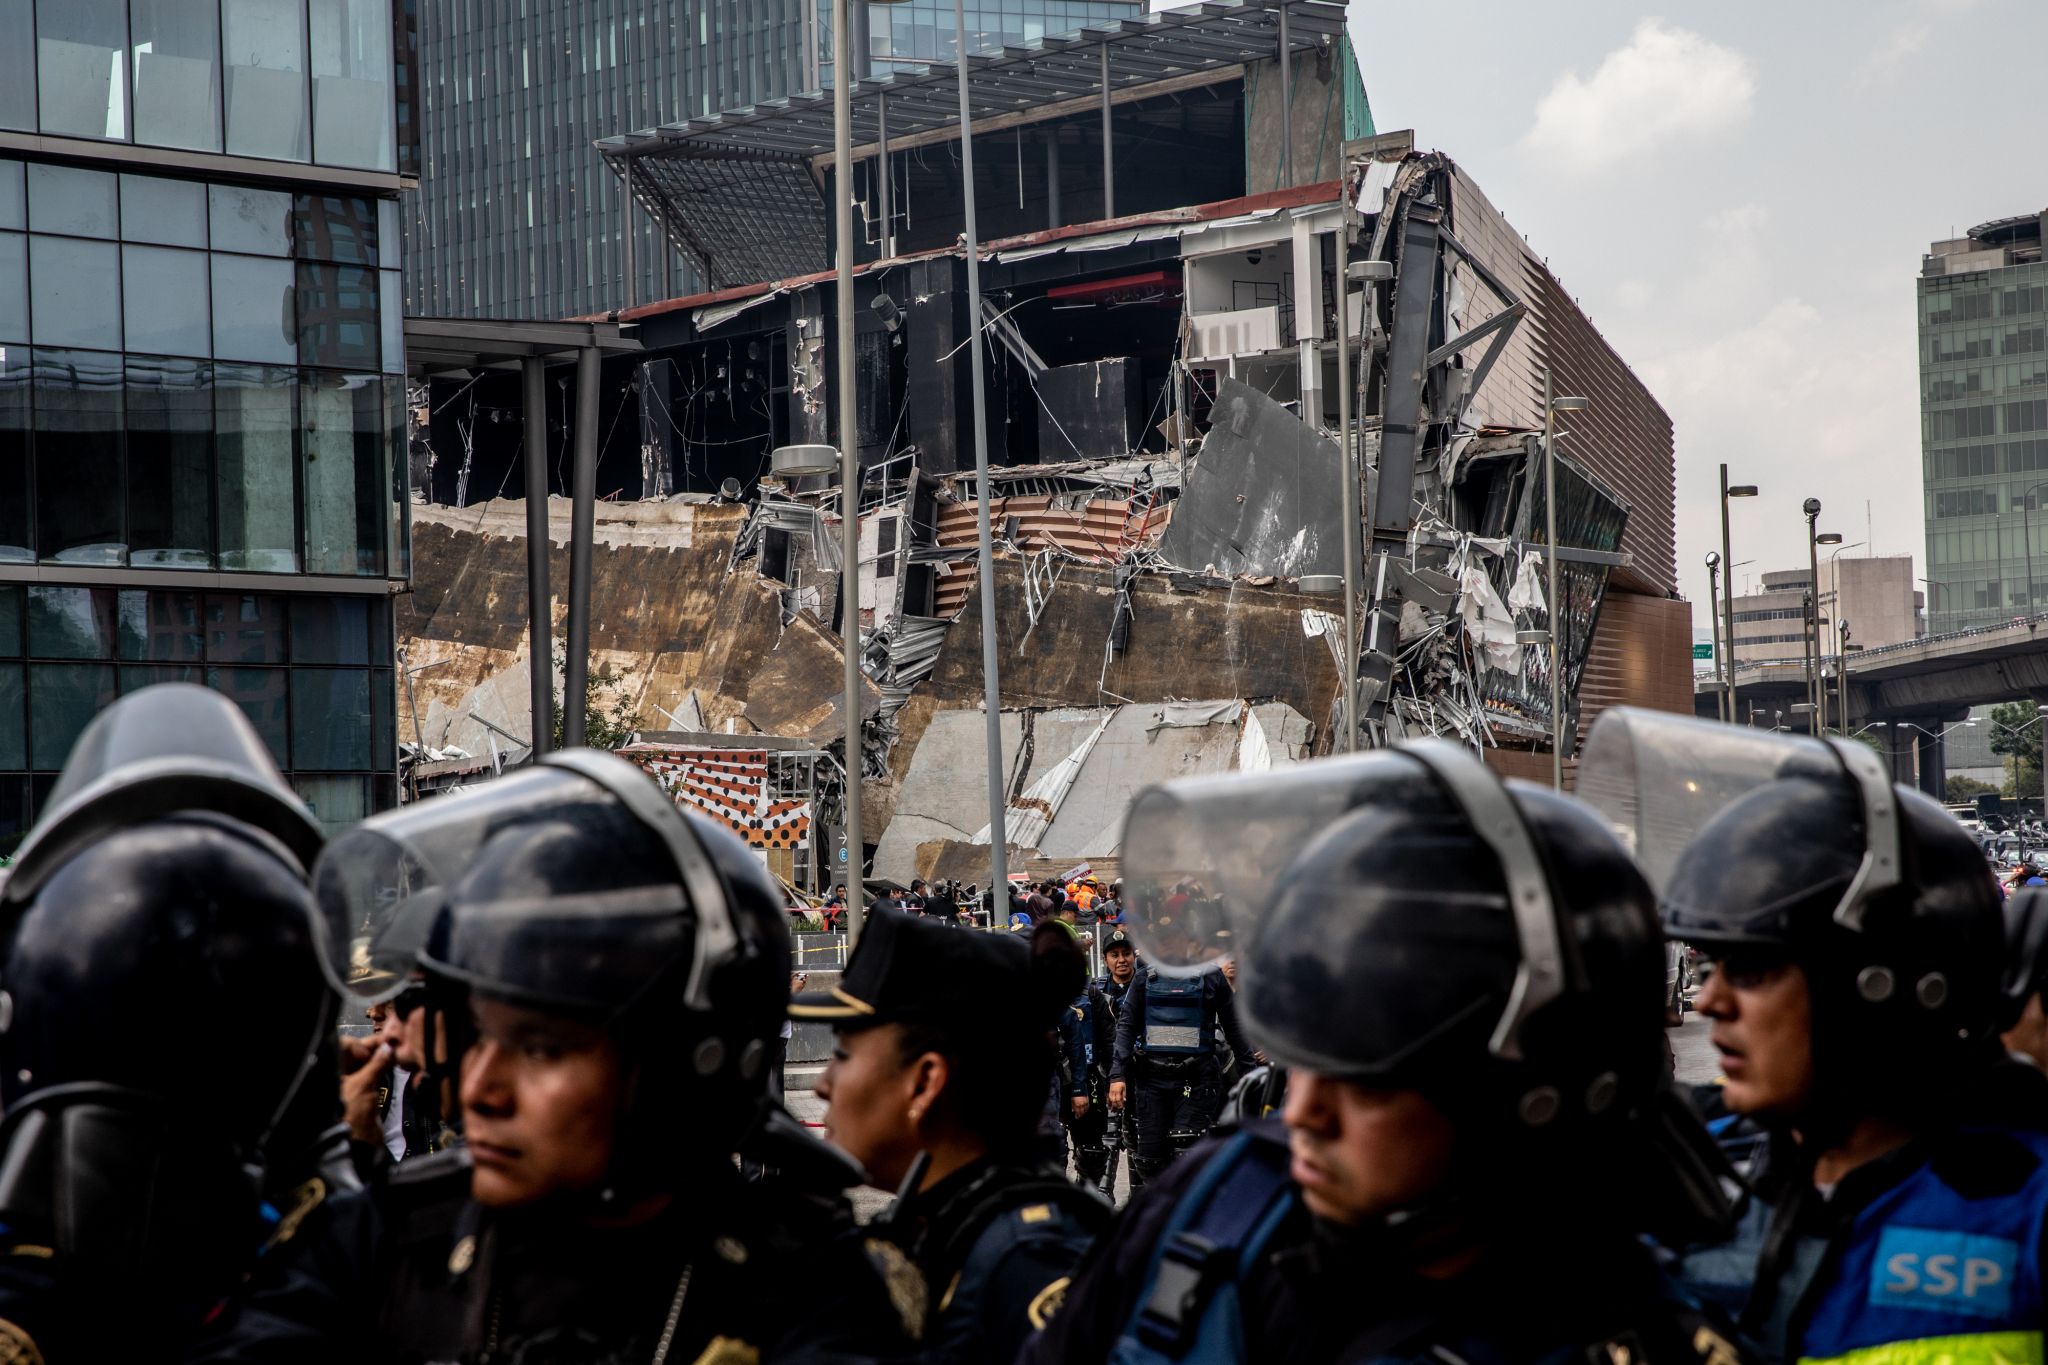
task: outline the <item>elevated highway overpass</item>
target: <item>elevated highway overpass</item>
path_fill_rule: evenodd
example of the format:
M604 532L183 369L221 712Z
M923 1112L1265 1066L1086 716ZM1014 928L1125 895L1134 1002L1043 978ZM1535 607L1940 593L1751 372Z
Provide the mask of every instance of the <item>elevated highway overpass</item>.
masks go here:
M1896 777L1940 798L1946 779L1941 727L1962 720L1974 706L2017 700L2048 704L2048 612L1997 624L1849 653L1846 726L1835 713L1837 693L1830 687L1830 728L1868 729L1889 755ZM1737 665L1733 680L1737 722L1767 727L1777 723L1803 730L1808 720L1790 709L1807 698L1806 662L1795 658ZM1695 680L1696 713L1710 719L1717 715L1718 680L1708 675ZM1839 661L1831 653L1824 661L1831 674Z

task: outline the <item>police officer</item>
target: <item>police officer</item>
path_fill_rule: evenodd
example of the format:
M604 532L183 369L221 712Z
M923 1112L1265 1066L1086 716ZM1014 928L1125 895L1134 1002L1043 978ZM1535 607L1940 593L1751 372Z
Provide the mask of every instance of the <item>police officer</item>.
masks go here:
M336 920L360 926L395 898L439 897L446 905L420 962L432 994L433 1019L448 1032L433 1051L458 1059L466 1146L398 1166L378 1198L335 1206L328 1233L265 1273L203 1360L451 1362L670 1362L893 1358L908 1348L904 1322L879 1271L846 1236L837 1199L816 1197L789 1173L812 1147L811 1170L826 1165L823 1146L798 1136L778 1155L751 1148L749 1135L785 1116L767 1097L764 1077L787 1002L791 956L780 896L745 847L712 824L680 812L642 772L606 754L562 752L462 800L426 803L374 818L335 843L315 879L320 892L350 908ZM764 1181L741 1180L736 1152L786 1173Z
M2003 1044L2008 1052L2048 1071L2048 1010L2044 1010L2043 990L2048 988L2048 890L2015 890L2005 905L2006 966L2002 986L2001 1031Z
M1136 1141L1132 1106L1126 1102L1112 1109L1108 1104L1108 1064L1113 1060L1116 1025L1137 970L1137 953L1130 935L1120 927L1111 926L1103 939L1102 958L1105 970L1091 982L1108 1020L1109 1045L1101 1054L1103 1074L1102 1107L1107 1112L1100 1132L1094 1135L1092 1144L1076 1141L1076 1168L1095 1171L1095 1186L1107 1197L1113 1195L1118 1152L1135 1151Z
M1652 894L1614 837L1583 807L1546 789L1498 782L1469 752L1434 743L1257 775L1178 782L1139 795L1124 833L1134 926L1168 917L1159 888L1194 870L1212 888L1239 957L1245 1027L1264 1050L1291 1068L1283 1126L1266 1120L1211 1139L1145 1188L1078 1276L1061 1312L1019 1358L1029 1365L1168 1362L1637 1362L1729 1365L1740 1358L1708 1319L1676 1302L1637 1234L1649 1214L1706 1216L1723 1207L1713 1180L1688 1181L1663 1152L1713 1153L1682 1104L1662 1091L1662 953ZM1215 949L1175 933L1144 938L1147 959L1186 970Z
M1119 1010L1108 1097L1112 1110L1131 1104L1137 1135L1130 1162L1132 1188L1157 1175L1176 1156L1186 1151L1215 1124L1225 1099L1222 1074L1213 1043L1219 1029L1240 1066L1247 1071L1259 1062L1239 1028L1232 1003L1233 993L1218 964L1211 962L1198 972L1167 975L1148 963L1137 972ZM1177 958L1193 951L1208 905L1189 892L1178 892L1166 902L1170 908L1155 919L1152 930Z
M1115 1014L1098 981L1090 980L1062 1016L1059 1041L1064 1055L1062 1119L1072 1144L1075 1172L1089 1187L1100 1187L1109 1158L1106 1140L1110 1118L1107 1102L1108 1069L1114 1046Z
M1673 864L1663 895L1666 927L1714 959L1696 1007L1712 1021L1728 1110L1759 1122L1770 1134L1733 1240L1687 1249L1678 1270L1694 1291L1722 1301L1770 1358L1920 1362L2039 1358L2043 1347L2042 1210L2048 1203L2048 1077L2008 1058L2000 1043L2001 906L1991 874L1967 833L1931 798L1891 782L1881 758L1855 741L1794 739L1667 717L1608 713L1589 737L1585 761L1610 807L1636 820L1646 846L1689 814L1704 820Z
M233 703L203 688L169 684L126 695L85 728L0 893L0 1293L0 1360L65 1362L159 1358L179 1346L239 1282L265 1242L280 1241L334 1189L354 1184L334 1079L334 1000L322 978L307 871L322 842L318 824L280 777L263 742Z
M898 1190L896 1202L876 1227L896 1241L921 1273L928 1306L923 1359L960 1365L1011 1361L1024 1338L1051 1315L1094 1231L1107 1219L1107 1206L1035 1159L1039 1115L1054 1068L1054 1027L1086 971L1068 933L1048 923L1029 936L953 932L917 917L885 912L870 919L837 988L795 1000L792 1015L833 1021L837 1036L833 1057L815 1088L827 1105L825 1133L867 1171L870 1184Z

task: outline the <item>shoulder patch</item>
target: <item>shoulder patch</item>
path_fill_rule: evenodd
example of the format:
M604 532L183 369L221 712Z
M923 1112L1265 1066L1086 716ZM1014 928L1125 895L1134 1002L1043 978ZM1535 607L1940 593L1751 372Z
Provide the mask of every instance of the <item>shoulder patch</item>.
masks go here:
M467 1273L474 1263L478 1241L474 1235L466 1235L456 1242L449 1255L447 1267L451 1274L459 1276Z
M2020 1245L2008 1239L1950 1230L1889 1226L1882 1231L1866 1299L1872 1307L1916 1310L1954 1316L2005 1318L2011 1311L2013 1286L2020 1260Z
M914 1341L922 1340L927 1315L928 1289L922 1274L895 1243L879 1238L867 1238L863 1249L883 1280L891 1302L909 1338Z
M44 1358L33 1340L25 1330L8 1320L0 1319L0 1365L44 1365Z
M1029 1225L1047 1222L1052 1218L1053 1212L1051 1204L1041 1203L1021 1208L1018 1213L1019 1220L1024 1224Z
M1033 1299L1027 1307L1027 1317L1033 1330L1043 1330L1062 1305L1071 1283L1071 1277L1061 1277L1046 1285Z
M751 1344L731 1338L722 1336L714 1338L696 1360L695 1365L757 1365L761 1358L759 1349Z
M303 1183L292 1192L290 1209L286 1211L264 1246L266 1252L291 1240L306 1219L325 1201L328 1191L325 1180L316 1176Z

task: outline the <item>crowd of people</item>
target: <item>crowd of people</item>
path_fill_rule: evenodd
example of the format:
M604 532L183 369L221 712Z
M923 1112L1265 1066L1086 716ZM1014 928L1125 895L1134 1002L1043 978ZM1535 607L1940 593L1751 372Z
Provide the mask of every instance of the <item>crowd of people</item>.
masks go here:
M2042 1361L2048 1201L2048 887L2002 897L1973 842L1937 804L1892 782L1859 746L1610 712L1589 742L1578 797L1495 777L1471 753L1435 742L1148 789L1127 813L1120 883L1037 886L1012 898L1020 923L962 924L976 897L920 884L867 910L843 972L817 991L795 970L783 897L749 850L611 755L569 750L461 796L401 807L326 839L231 702L173 684L125 696L88 727L0 892L0 1360L754 1365L758 1361L1095 1362L1845 1362L1852 1365ZM1697 1093L1674 1083L1664 1017L1667 932L1711 964L1698 993L1725 1076ZM782 1106L780 1052L792 1019L831 1026L821 1135ZM880 1215L857 1222L847 1192L865 1184L894 1195Z

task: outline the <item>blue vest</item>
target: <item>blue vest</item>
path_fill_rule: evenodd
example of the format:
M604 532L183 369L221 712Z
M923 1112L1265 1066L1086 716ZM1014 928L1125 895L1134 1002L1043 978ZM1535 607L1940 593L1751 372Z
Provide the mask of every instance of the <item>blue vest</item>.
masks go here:
M1208 1054L1211 1049L1206 1008L1207 976L1170 977L1152 972L1147 977L1143 1034L1138 1046L1142 1052L1163 1057L1188 1057Z
M1781 1283L1773 1287L1769 1320L1747 1324L1766 1335L1762 1345L1773 1358L1862 1365L2040 1365L2043 1359L2044 1296L2039 1253L2048 1209L2048 1133L1995 1129L2038 1162L2017 1188L1966 1199L1925 1162L1862 1209L1830 1245L1812 1237L1794 1238L1782 1258ZM1676 1268L1679 1279L1697 1293L1737 1311L1755 1294L1752 1284L1776 1211L1761 1200L1751 1202L1732 1241L1686 1254Z

